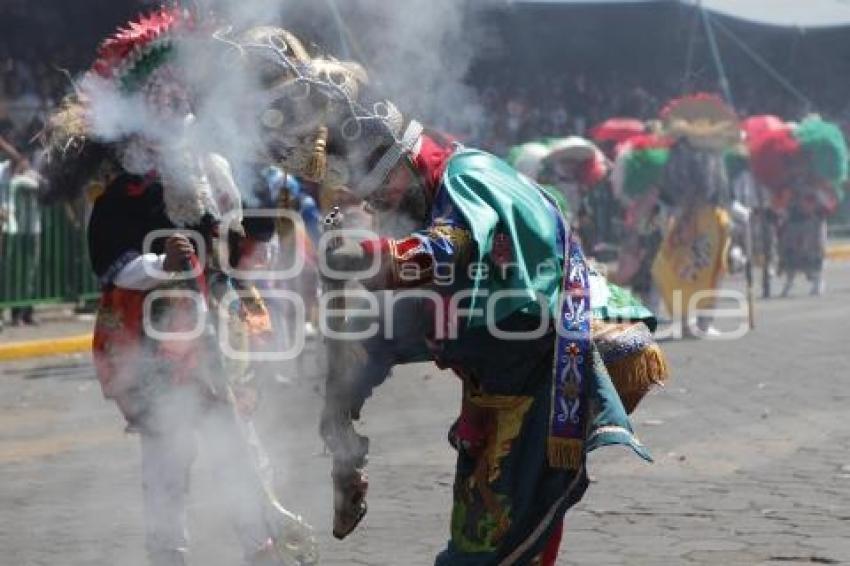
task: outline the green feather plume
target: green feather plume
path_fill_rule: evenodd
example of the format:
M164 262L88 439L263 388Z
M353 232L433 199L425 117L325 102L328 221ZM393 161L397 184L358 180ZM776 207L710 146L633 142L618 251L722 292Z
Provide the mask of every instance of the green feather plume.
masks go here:
M841 129L836 125L818 118L808 118L802 122L796 130L794 135L800 143L802 149L808 158L815 174L833 184L837 190L847 181L850 170L848 163L848 147Z
M623 190L627 196L636 197L646 193L651 187L656 186L661 182L665 167L669 159L670 153L668 148L635 149L627 158Z

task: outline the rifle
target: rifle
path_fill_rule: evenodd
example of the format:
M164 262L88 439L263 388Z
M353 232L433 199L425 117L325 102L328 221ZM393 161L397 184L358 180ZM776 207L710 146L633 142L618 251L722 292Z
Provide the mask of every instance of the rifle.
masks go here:
M752 224L753 216L751 211L746 220L745 233L745 247L746 261L745 268L746 286L748 309L748 320L750 330L754 330L756 325L755 316L754 265L754 261L753 229Z
M368 488L368 481L365 470L369 445L369 439L358 434L354 428L353 421L358 417L351 405L351 396L345 376L349 358L346 342L336 337L325 337L327 359L326 392L325 404L320 427L320 432L333 459L332 474L334 489L334 513L333 536L341 541L354 531L367 513L366 495ZM347 303L344 293L345 282L325 279L323 283L323 291L328 297L327 308L339 313L346 311ZM323 220L324 233L331 233L342 229L344 218L339 208L335 207ZM328 320L328 328L337 333L344 332L346 325L345 318L339 316ZM341 237L331 237L328 242L328 252L342 243Z
M273 528L278 531L274 539L274 554L283 564L295 566L312 566L318 564L318 549L312 528L299 516L292 513L281 504L261 469L253 462L252 470L275 516ZM229 366L221 349L218 332L212 319L207 318L202 337L205 357L205 365L201 377L213 396L222 401L228 418L238 430L242 438L249 438L251 433L247 430L245 419L240 415L236 392L228 377L228 372L234 369ZM186 287L198 294L204 293L197 278L193 277L186 281ZM219 281L209 280L210 294L214 296L217 290L213 287L223 283ZM183 270L189 272L194 270L193 261L186 261ZM254 288L252 300L261 301L261 298Z
M771 298L772 292L771 267L773 251L773 217L769 205L765 200L763 193L759 186L756 186L757 204L760 219L761 237L763 245L762 286L762 296L765 300Z

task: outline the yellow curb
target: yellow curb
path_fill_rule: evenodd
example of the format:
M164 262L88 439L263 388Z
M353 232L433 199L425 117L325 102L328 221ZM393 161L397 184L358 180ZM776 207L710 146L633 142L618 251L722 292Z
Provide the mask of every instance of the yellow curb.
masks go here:
M850 260L850 244L844 244L842 245L829 246L827 249L826 254L827 259L832 260L845 261Z
M22 440L11 440L0 443L0 463L19 463L57 455L69 452L90 449L100 448L106 443L116 442L126 439L126 434L116 427L110 427L99 429L61 433Z
M0 361L8 361L39 357L53 356L66 354L83 353L91 351L93 337L91 333L71 337L0 344Z

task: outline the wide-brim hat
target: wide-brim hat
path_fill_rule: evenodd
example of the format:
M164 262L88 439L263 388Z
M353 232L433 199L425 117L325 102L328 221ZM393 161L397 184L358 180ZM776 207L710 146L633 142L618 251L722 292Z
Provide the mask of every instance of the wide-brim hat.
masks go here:
M686 139L691 147L697 150L716 151L723 151L739 143L743 137L739 119L734 110L716 95L701 93L673 100L665 107L660 116L664 134L677 140Z

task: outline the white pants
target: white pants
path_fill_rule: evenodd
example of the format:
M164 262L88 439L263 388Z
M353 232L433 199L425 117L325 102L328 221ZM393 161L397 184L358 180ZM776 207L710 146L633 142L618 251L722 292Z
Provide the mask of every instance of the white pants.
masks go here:
M217 496L223 497L245 555L249 557L271 538L279 536L284 524L284 511L276 502L271 490L272 474L270 463L258 439L253 424L239 417L229 404L207 398L194 387L181 387L160 395L141 435L143 488L146 528L146 547L153 566L181 565L189 544L186 523L186 501L189 490L191 467L196 457L198 435L205 439L204 447L209 453L217 485Z

